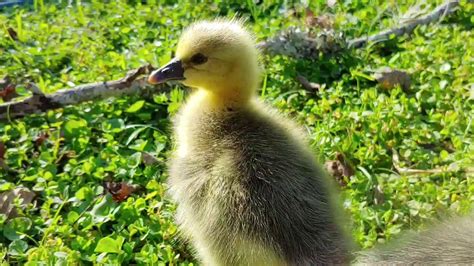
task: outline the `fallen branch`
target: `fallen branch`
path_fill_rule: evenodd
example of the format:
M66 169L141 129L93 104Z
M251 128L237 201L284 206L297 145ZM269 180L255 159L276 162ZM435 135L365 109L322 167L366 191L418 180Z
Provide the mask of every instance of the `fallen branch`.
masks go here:
M474 172L474 167L459 168L457 165L452 165L430 169L414 169L402 167L400 167L400 163L399 156L398 152L394 149L392 149L392 157L393 165L396 171L401 175L409 176L410 175L418 175L435 174L439 174L457 172L463 172L469 175L473 174Z
M450 14L454 12L459 5L459 0L452 1L447 1L443 4L434 9L431 13L416 19L412 19L407 23L400 26L392 29L388 29L374 35L359 38L348 41L348 47L359 48L365 45L369 42L379 42L389 40L393 36L400 36L412 32L417 26L421 25L425 25L441 19Z
M417 26L424 25L437 21L454 12L459 5L459 0L450 0L437 7L431 12L418 18L409 19L408 22L394 28L385 30L373 35L349 40L345 40L341 33L337 33L333 30L324 30L315 36L311 36L312 33L298 28L291 28L265 41L261 42L257 45L262 51L274 54L281 54L298 58L315 58L320 52L325 53L330 53L340 51L349 48L360 48L371 42L380 42L388 40L394 36L401 36L412 32Z
M100 100L112 97L118 97L140 93L141 94L157 90L162 90L167 85L150 86L143 75L151 72L152 68L149 64L131 71L123 78L118 80L96 83L82 85L68 89L60 90L52 94L48 95L43 94L36 85L32 84L28 86L29 90L33 92L33 95L20 101L16 101L0 104L0 120L4 120L22 117L26 115L43 112L52 109L61 108L68 105L75 105L87 101Z

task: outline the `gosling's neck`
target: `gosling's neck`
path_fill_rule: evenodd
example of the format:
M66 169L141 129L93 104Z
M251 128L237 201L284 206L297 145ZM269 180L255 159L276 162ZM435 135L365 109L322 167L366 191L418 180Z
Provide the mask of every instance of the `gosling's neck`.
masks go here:
M232 71L227 74L225 79L218 79L214 82L205 84L202 84L202 87L198 87L195 94L196 98L201 105L201 109L213 112L219 112L234 111L248 107L255 97L259 82L259 71L257 67L257 62L254 65L237 66Z
M201 108L206 109L209 111L216 112L235 111L247 107L255 96L255 89L249 87L245 87L241 88L234 86L235 87L221 88L216 88L210 89L204 88L200 88L195 92L197 99L201 104Z

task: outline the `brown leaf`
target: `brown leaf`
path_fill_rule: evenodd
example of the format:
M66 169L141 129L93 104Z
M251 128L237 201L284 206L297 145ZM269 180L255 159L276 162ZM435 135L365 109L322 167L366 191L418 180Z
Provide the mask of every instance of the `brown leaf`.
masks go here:
M35 140L35 146L38 147L42 145L49 137L49 134L46 132L41 132Z
M18 216L17 206L15 206L15 199L20 199L20 203L18 207L22 207L22 208L31 203L36 196L36 194L27 188L21 187L13 190L0 193L0 213L5 214L8 218L12 218Z
M13 40L18 41L18 36L17 32L12 28L10 26L7 30L9 35Z
M312 27L314 23L315 18L314 13L311 9L307 8L306 9L306 15L305 22L307 26Z
M355 174L354 170L348 161L347 161L342 153L337 153L336 156L336 160L332 160L326 161L324 165L328 173L335 178L338 183L343 187L347 185L347 180L343 177L349 177Z
M331 15L325 14L319 16L315 16L313 12L308 8L306 10L306 20L305 22L308 27L316 27L329 30L329 29L333 29L334 23L333 17Z
M16 89L15 85L11 84L7 84L1 91L0 89L0 99L1 97L4 102L7 102L19 96L16 92Z
M0 169L3 169L8 172L12 171L13 170L9 168L5 162L6 147L4 143L0 141Z
M120 182L106 181L103 186L112 196L113 200L117 202L121 202L125 200L134 192L138 189L138 187L134 185L124 182Z
M4 160L5 159L6 147L4 143L0 141L0 160Z
M393 70L390 68L385 68L379 69L374 75L374 77L383 88L387 89L391 89L397 86L401 86L404 90L408 90L409 89L411 84L411 80L409 75L407 72L400 70Z

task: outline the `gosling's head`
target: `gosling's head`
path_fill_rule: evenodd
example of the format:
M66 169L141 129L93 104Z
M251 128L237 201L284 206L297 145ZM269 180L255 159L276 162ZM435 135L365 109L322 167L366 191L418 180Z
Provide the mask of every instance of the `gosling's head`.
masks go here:
M170 62L150 75L149 82L153 84L160 83L170 80L179 80L185 85L193 88L202 89L215 96L235 100L247 100L258 86L260 71L258 60L258 53L251 35L244 28L241 21L237 20L219 20L197 22L186 29L179 40L176 52L176 57Z

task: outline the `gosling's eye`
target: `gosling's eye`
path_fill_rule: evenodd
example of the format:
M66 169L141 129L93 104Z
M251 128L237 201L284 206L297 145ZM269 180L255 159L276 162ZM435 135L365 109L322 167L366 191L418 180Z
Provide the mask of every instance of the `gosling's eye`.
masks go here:
M198 53L194 55L191 58L191 62L196 65L202 64L206 62L207 62L208 58L204 55L202 53Z

